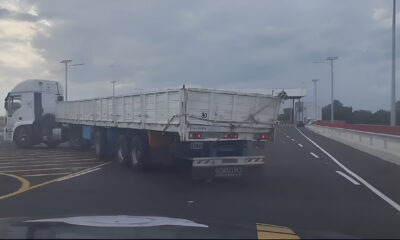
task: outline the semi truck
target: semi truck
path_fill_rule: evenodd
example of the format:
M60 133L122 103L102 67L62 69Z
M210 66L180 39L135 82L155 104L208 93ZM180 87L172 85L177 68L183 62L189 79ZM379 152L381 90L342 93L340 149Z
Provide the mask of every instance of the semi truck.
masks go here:
M190 164L192 179L211 179L215 177L234 177L248 174L254 169L263 168L265 161L264 147L275 139L275 126L281 101L286 96L284 91L277 95L238 92L196 88L182 88L143 92L126 95L70 101L64 101L62 85L56 81L32 79L21 82L10 91L5 99L6 114L4 132L4 139L15 143L18 147L27 148L43 143L52 148L57 147L60 143L67 142L75 149L89 149L93 146L98 159L105 160L113 159L122 166L131 168L135 171L150 171L155 164L173 164L177 159Z

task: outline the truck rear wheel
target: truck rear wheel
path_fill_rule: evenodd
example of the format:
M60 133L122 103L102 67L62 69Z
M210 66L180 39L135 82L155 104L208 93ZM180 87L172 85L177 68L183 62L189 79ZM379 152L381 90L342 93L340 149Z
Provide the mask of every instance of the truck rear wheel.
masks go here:
M17 146L23 148L28 148L32 146L33 144L32 134L32 130L30 127L26 126L22 126L21 128L20 126L16 132L16 136L15 140L14 140Z
M150 165L151 165L147 148L144 143L142 139L138 136L133 136L133 137L130 144L131 145L130 154L130 164L133 170L137 171L141 171L149 169Z
M94 133L94 140L95 150L97 157L99 160L103 160L106 159L107 150L106 139L106 133L104 129L96 129Z
M130 155L128 142L127 138L123 135L120 135L118 138L116 145L116 155L115 157L118 164L122 166L127 167L129 166L129 155Z

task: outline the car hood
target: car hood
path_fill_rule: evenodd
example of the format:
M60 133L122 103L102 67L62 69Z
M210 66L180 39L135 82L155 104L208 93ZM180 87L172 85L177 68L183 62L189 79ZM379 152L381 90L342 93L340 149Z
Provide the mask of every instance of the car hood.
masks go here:
M183 238L256 238L257 236L254 226L236 225L224 225L208 224L180 218L174 218L158 216L139 216L117 215L89 216L85 216L49 217L28 217L6 218L0 219L0 239L17 238L27 238L31 239L38 238L117 238Z
M157 216L108 215L85 215L81 216L62 216L40 217L28 217L0 218L0 239L8 239L12 238L25 239L27 238L32 239L38 238L42 239L87 238L121 239L128 238L170 238L174 239L178 238L183 239L197 238L246 239L257 239L258 235L255 223L227 223L216 223L207 221ZM358 238L354 236L329 230L303 229L296 228L295 232L301 238Z

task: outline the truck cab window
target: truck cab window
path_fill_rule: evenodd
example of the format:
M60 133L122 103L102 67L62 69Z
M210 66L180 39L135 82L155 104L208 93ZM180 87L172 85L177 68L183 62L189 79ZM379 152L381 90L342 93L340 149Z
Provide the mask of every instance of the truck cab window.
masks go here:
M6 100L6 101L5 105L7 106L6 109L8 111L8 115L10 116L17 110L21 107L21 97L20 95L17 95L13 96L9 96Z

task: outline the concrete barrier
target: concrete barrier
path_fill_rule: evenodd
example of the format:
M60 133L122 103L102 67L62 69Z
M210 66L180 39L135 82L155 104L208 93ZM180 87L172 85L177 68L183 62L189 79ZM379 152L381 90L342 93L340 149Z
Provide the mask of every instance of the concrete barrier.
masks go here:
M323 126L313 125L307 125L306 127L311 130L321 135L343 143L352 147L383 159L400 165L400 136L385 134L367 132L348 129L340 128L336 128Z

